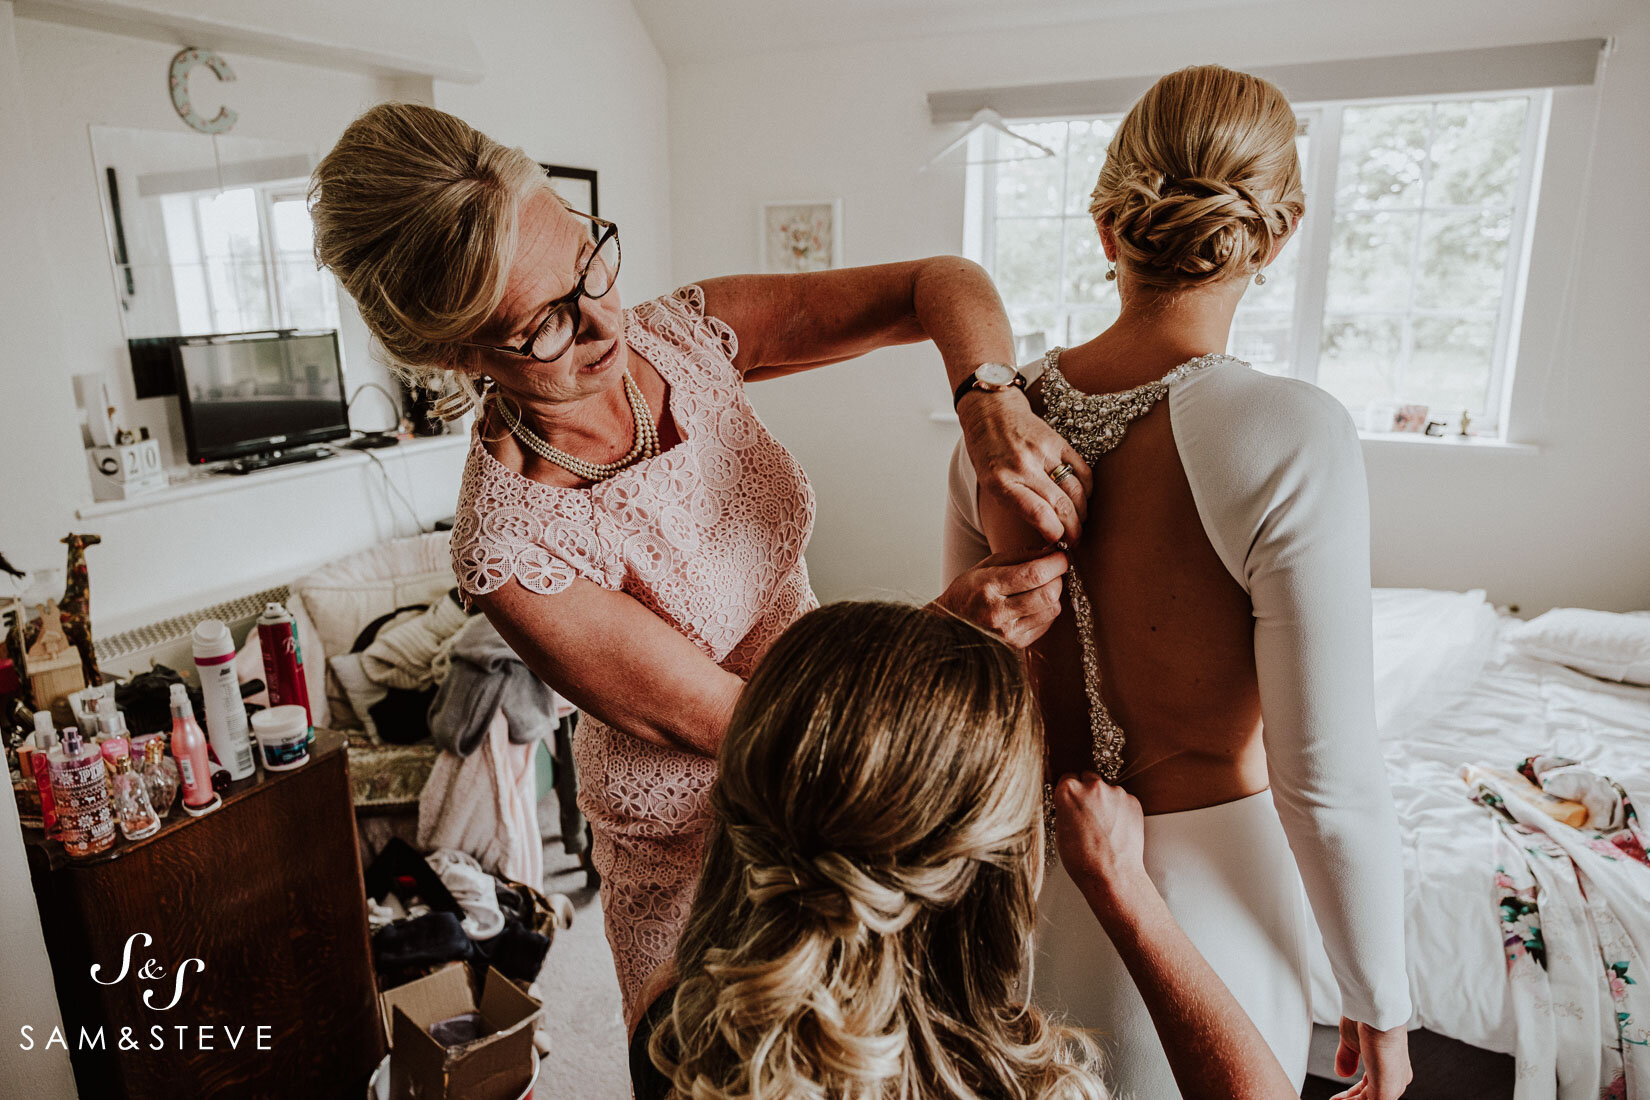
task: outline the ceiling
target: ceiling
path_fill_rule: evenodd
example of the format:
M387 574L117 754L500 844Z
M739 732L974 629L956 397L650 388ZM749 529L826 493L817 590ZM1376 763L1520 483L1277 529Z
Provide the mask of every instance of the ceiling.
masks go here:
M667 65L698 62L748 54L796 51L824 45L1087 22L1127 15L1234 6L1254 0L631 0Z

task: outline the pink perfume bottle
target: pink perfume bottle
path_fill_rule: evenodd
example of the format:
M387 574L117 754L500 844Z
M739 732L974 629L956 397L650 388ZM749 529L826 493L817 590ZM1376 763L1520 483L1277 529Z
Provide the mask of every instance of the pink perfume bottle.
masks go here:
M180 784L178 766L166 756L164 740L157 736L147 741L144 747L144 757L140 772L151 805L158 816L163 819L171 812L179 791Z
M122 835L129 841L143 839L157 832L161 826L160 817L150 802L143 779L132 769L129 752L116 755L113 782L115 790L113 811Z
M84 743L77 728L69 727L63 730L60 746L52 753L51 765L53 798L59 819L58 838L71 856L82 857L98 854L112 846L117 835L103 759L98 747Z

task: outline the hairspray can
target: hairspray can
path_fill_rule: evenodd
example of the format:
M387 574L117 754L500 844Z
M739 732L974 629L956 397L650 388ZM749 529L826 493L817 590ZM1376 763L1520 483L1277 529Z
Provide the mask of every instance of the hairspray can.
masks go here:
M310 713L308 692L300 641L293 616L278 602L270 602L257 622L270 706L298 705L304 708L307 725L313 729L313 717Z
M235 666L235 650L228 626L219 620L205 619L198 624L193 635L194 659L204 698L208 736L214 753L234 781L244 779L254 774L255 766L247 715L241 698Z
M170 689L170 704L173 721L171 748L178 765L185 809L194 815L216 808L219 799L212 786L206 739L195 720L186 687L182 684L173 684Z

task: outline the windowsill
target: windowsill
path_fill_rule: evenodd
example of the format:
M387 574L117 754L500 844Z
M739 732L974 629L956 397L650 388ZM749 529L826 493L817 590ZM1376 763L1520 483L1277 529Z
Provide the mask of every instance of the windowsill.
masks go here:
M1419 432L1375 432L1359 431L1359 437L1363 443L1377 447L1422 448L1533 455L1541 452L1538 445L1512 442L1501 439L1453 434L1441 436L1428 436Z
M1456 450L1489 453L1535 455L1540 453L1539 445L1512 442L1496 438L1469 436L1464 438L1456 434L1441 436L1429 436L1416 432L1373 432L1359 431L1359 438L1363 443L1380 448L1388 447ZM956 427L960 423L955 411L937 409L930 412L928 419L933 423Z
M188 499L268 485L273 483L364 466L373 460L368 455L381 459L406 458L468 447L468 432L456 432L444 436L406 440L393 447L363 452L340 447L335 458L270 468L243 475L216 473L192 466L173 473L173 482L165 489L130 498L91 502L77 507L76 517L83 520L174 503Z

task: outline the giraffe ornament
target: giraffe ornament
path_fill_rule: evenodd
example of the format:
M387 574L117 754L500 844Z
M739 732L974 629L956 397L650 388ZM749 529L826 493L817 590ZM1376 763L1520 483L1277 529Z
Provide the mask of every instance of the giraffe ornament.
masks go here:
M70 533L61 540L67 547L66 583L63 598L55 605L61 621L61 633L78 653L83 676L88 685L95 686L103 682L96 668L95 649L92 636L89 603L89 581L84 549L101 542L101 537L95 534L80 534ZM31 635L30 645L38 634L38 630Z

